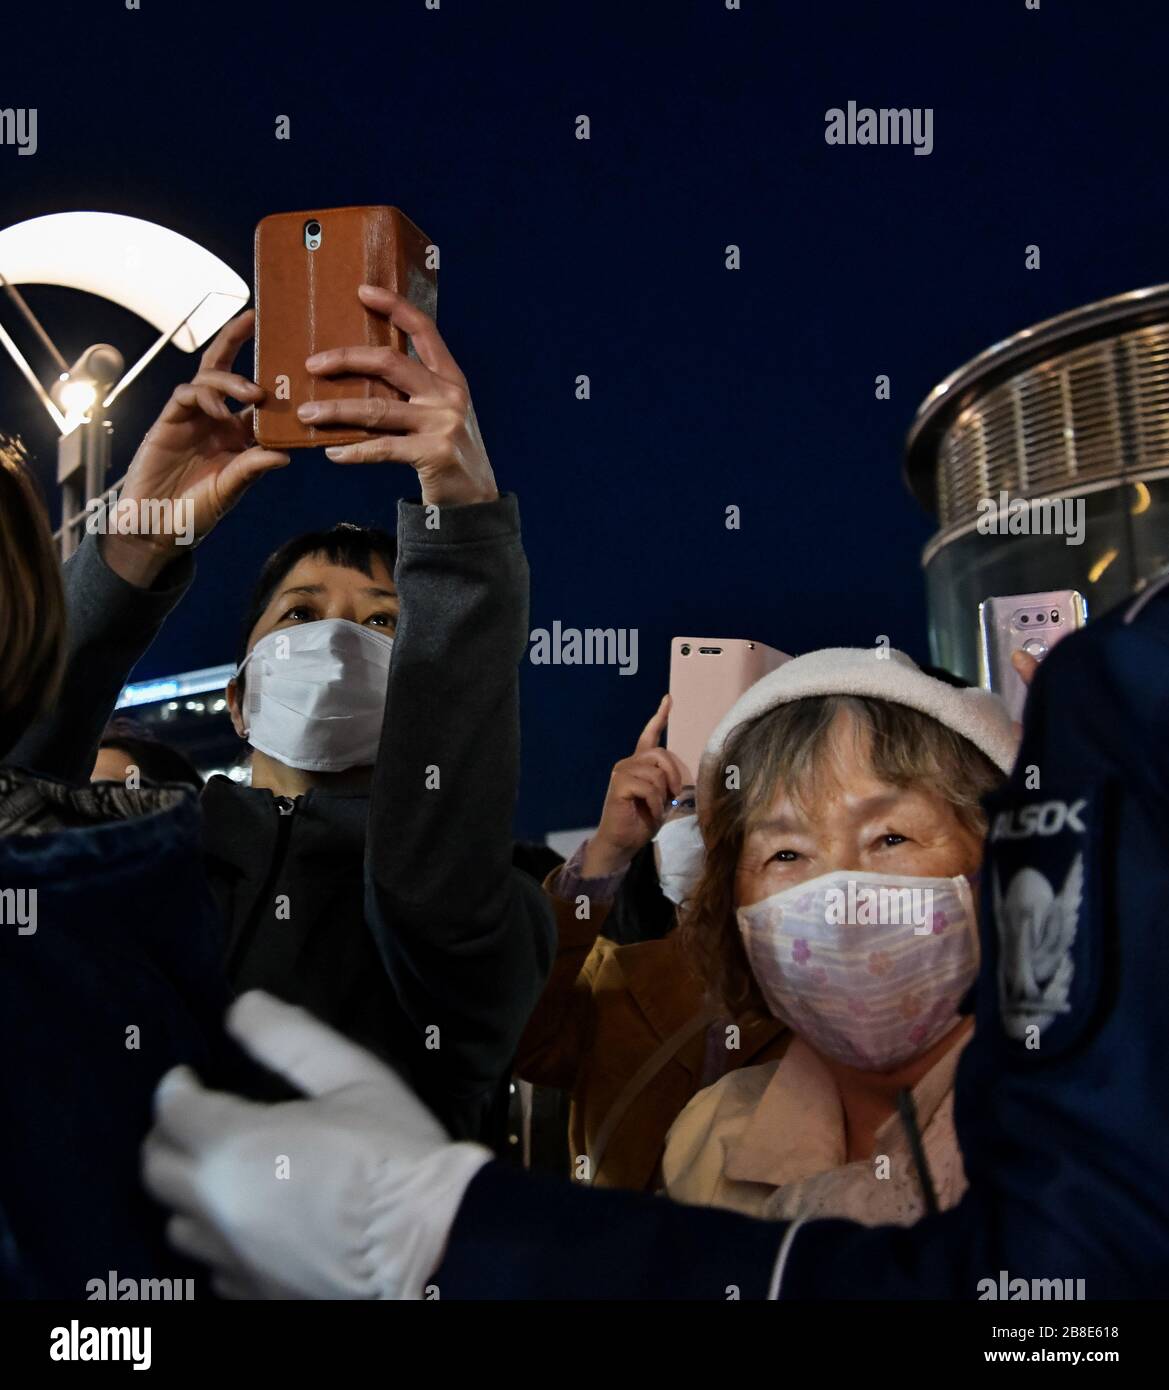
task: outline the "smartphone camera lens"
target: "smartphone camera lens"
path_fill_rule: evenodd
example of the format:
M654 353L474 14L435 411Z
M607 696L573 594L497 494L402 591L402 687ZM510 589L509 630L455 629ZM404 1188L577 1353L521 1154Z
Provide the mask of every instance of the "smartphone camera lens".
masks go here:
M318 249L321 243L322 229L320 222L314 219L305 223L304 230L304 241L307 248L311 251Z
M1023 614L1020 618L1021 625L1025 625L1029 624L1030 620L1029 615Z
M311 220L308 224L306 229L310 237L317 238L320 233L320 223Z
M689 644L684 644L680 649L680 651L683 656L687 656L691 654L691 648Z

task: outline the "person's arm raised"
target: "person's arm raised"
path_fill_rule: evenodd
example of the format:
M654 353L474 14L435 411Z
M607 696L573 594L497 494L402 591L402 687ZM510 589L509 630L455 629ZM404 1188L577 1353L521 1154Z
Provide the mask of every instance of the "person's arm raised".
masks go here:
M250 309L229 322L206 349L194 379L177 386L134 456L118 494L118 509L134 529L102 536L101 557L118 576L139 588L150 588L166 568L207 535L260 475L289 464L289 454L257 446L253 430L253 408L265 398L264 389L231 369L234 358L253 332L254 314ZM240 401L244 409L232 412L226 400Z
M11 763L72 782L88 780L101 734L125 681L194 577L193 548L260 474L288 463L286 454L254 447L250 407L264 397L262 389L229 369L238 350L251 335L253 316L249 310L226 325L208 347L193 381L178 386L135 454L116 499L117 530L101 532L100 517L64 570L68 631L66 662L60 695L49 714L30 729L8 758ZM232 413L224 397L249 402L244 411Z
M666 695L642 731L633 754L617 763L613 768L599 826L590 839L584 853L581 869L583 878L605 877L624 872L640 850L654 838L670 808L671 799L679 796L687 780L686 771L676 755L659 745L670 712L670 696Z
M392 292L362 287L361 300L411 335L418 361L390 348L340 347L308 359L310 372L377 375L407 393L407 400L354 399L315 404L313 423L357 425L382 431L375 439L326 451L337 463L401 462L416 469L422 501L399 504L397 583L402 608L389 675L386 712L371 794L367 847L367 915L402 1005L426 1043L427 1074L414 1079L458 1134L473 1134L512 1058L520 1033L550 968L554 933L551 912L537 883L512 867L512 822L519 770L518 666L528 643L528 576L515 497L500 495L475 419L466 381L428 316Z

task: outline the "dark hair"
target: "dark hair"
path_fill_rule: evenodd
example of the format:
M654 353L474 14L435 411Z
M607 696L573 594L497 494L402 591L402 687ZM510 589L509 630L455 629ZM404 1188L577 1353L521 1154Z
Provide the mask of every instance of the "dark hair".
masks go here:
M292 569L306 556L321 555L331 564L352 568L372 578L373 557L381 558L392 575L396 564L397 550L395 537L384 529L342 522L326 530L303 533L284 542L265 562L254 585L237 647L236 666L244 659L250 635L266 609L279 585Z
M127 754L138 767L144 779L154 783L180 783L201 790L205 781L192 762L180 750L160 741L132 720L120 715L109 722L103 733L98 749L115 748Z
M44 508L27 465L26 455L19 441L0 435L0 624L3 630L0 646L0 754L7 753L34 720L50 704L59 685L64 660L66 621L63 589L59 566Z

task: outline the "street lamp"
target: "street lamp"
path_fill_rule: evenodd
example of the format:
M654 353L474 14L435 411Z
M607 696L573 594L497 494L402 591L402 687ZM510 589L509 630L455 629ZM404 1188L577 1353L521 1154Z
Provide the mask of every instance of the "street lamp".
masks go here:
M189 354L211 338L249 299L249 287L228 265L192 240L155 223L119 214L81 211L39 216L0 230L0 284L52 358L60 375L47 390L1 324L0 340L58 429L58 482L62 493L61 554L64 559L76 548L89 503L114 489L105 487L112 427L108 408L169 341ZM156 328L160 335L127 372L119 350L103 343L90 346L70 367L16 287L28 283L51 284L96 294L140 316Z

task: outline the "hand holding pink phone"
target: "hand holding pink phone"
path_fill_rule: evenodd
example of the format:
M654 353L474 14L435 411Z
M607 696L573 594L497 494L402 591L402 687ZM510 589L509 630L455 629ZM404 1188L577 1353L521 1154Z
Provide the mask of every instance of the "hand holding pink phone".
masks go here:
M669 812L671 801L679 796L685 784L686 773L678 759L660 744L671 706L671 696L665 695L640 735L633 754L617 762L612 771L599 826L590 839L582 865L583 878L606 877L624 869L657 832Z

